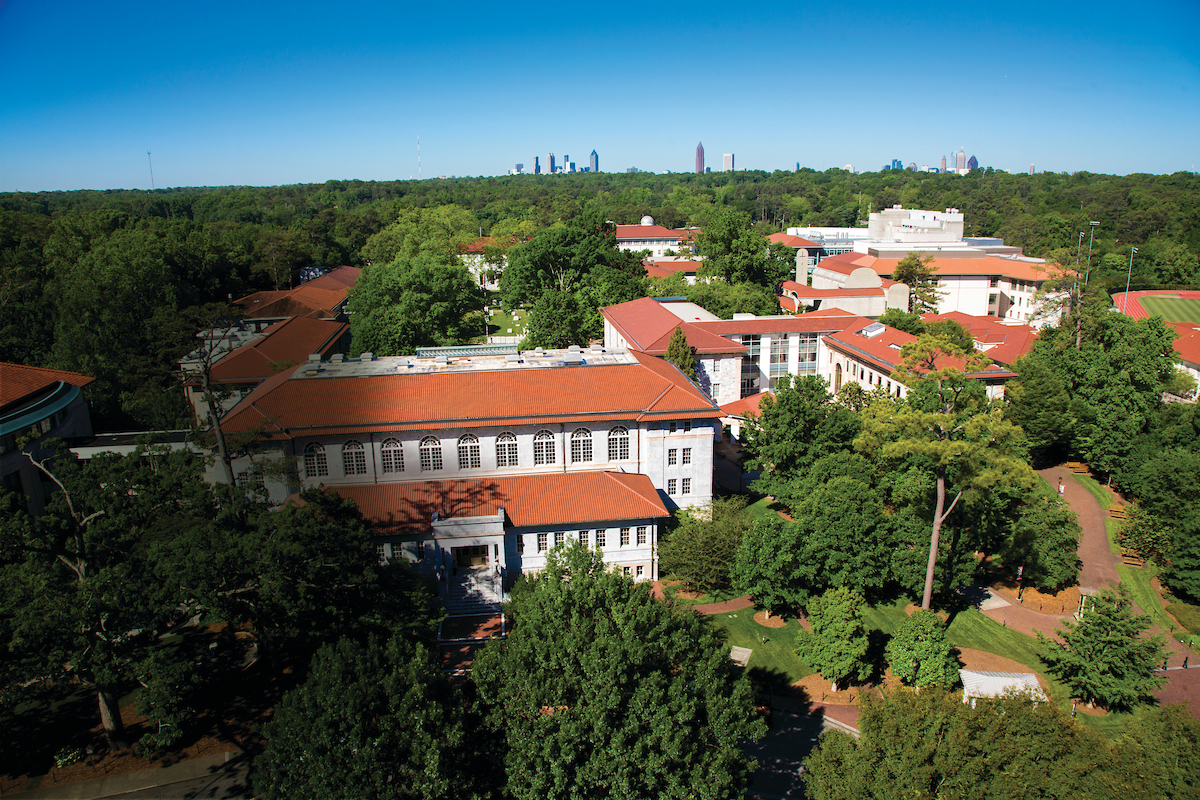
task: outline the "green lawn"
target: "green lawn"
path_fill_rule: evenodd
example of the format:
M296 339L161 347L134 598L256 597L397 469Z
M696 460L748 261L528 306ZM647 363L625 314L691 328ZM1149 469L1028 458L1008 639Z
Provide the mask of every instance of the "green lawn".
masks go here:
M1008 628L986 616L976 608L971 608L956 615L948 630L948 638L952 645L993 653L1020 662L1036 672L1044 673L1045 667L1038 655L1038 644L1035 638Z
M678 596L679 590L683 588L682 583L670 586L664 585L664 593L680 603L690 605L705 605L734 599L742 595L730 589L717 589L709 591L700 599L691 599ZM668 575L663 577L664 583L674 580L674 576Z
M764 497L747 506L743 513L747 515L751 521L770 518L777 515L778 508L768 497Z
M794 620L789 620L783 628L767 628L754 622L753 617L757 610L752 607L740 611L708 616L709 622L725 632L730 646L749 647L753 652L749 664L753 676L761 682L782 683L792 684L815 671L795 653L798 632L804 629Z
M1102 509L1107 510L1110 505L1110 497L1097 481L1088 475L1077 474L1073 476L1086 490L1094 496Z
M495 336L525 336L528 317L528 312L524 309L519 309L510 313L497 309L489 316L489 334Z
M890 636L908 619L905 609L910 601L906 598L901 598L890 604L878 606L868 606L864 612L864 623L868 629L881 631Z
M1164 295L1145 295L1139 301L1148 314L1161 316L1166 322L1183 322L1200 323L1200 300L1177 298Z

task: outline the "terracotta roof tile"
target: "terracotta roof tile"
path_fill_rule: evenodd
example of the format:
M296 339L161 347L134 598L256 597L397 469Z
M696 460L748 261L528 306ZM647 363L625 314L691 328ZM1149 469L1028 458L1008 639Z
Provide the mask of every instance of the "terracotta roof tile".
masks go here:
M767 237L769 241L776 243L780 243L793 248L821 248L822 245L801 237L792 235L785 233L776 233Z
M587 365L568 367L335 377L291 378L303 364L271 376L227 413L225 426L228 431L249 431L266 425L268 430L286 430L293 433L303 429L417 426L430 429L539 421L550 418L585 423L591 419L716 418L720 413L708 398L674 367L661 359L634 353L638 364Z
M1186 361L1194 367L1200 367L1200 327L1193 323L1170 323L1175 329L1179 335L1174 344L1174 348L1182 360Z
M335 316L340 305L346 301L348 289L355 285L362 268L343 266L291 290L283 290L256 292L233 301L245 310L246 316L252 318L267 318L303 316L326 320Z
M301 317L294 317L271 325L266 331L266 336L232 351L213 365L212 379L219 382L238 382L264 379L273 373L272 364L289 362L303 363L311 354L320 353L323 357L349 329L349 324Z
M616 225L616 237L618 241L627 240L660 239L680 240L686 231L669 229L658 225Z
M795 332L824 332L840 330L860 320L870 321L853 313L832 309L794 316L783 316L701 322L692 323L707 331L723 335Z
M1005 324L1001 318L987 316L979 317L955 311L942 314L924 314L921 318L927 322L946 319L954 320L963 326L979 344L979 349L987 354L992 360L1005 365L1011 365L1018 358L1028 352L1038 337L1036 329L1024 324Z
M697 323L685 322L652 297L635 300L602 309L602 313L621 334L632 350L660 356L665 354L672 334L676 327L682 326L689 343L695 349L697 354L711 354L747 352L746 348L738 343L697 327Z
M733 416L744 417L749 414L757 417L762 399L768 397L774 399L774 393L767 391L745 397L735 401L725 404L720 407L723 413L727 416Z
M863 336L858 332L874 322L864 318L862 322L825 338L826 345L836 351L851 354L873 365L880 371L891 374L902 362L901 351L904 344L914 340L918 337L884 325L883 331L872 337ZM1015 374L995 364L989 364L982 373L968 373L969 376L989 379L1011 377ZM938 367L961 366L964 361L960 358L944 358L938 360Z
M994 275L1036 282L1046 281L1049 277L1044 264L989 255L975 258L938 257L935 253L932 265L938 274L947 276L954 275L982 276ZM859 267L869 267L881 276L890 276L901 259L897 258L887 259L859 253L846 253L824 259L819 263L818 267L846 273L851 269Z
M496 515L501 507L513 526L589 524L670 516L647 475L600 471L590 471L479 479L381 484L363 484L328 487L341 496L354 500L364 517L376 526L379 532L429 531L434 511L443 519Z
M51 369L40 368L0 362L0 408L61 381L79 387L83 387L93 382L94 378L73 372Z

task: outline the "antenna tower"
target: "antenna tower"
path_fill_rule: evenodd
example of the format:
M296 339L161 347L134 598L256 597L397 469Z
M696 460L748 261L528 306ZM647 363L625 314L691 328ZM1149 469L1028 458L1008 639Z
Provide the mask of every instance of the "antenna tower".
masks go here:
M149 164L151 181L151 187L153 191L155 188L151 152L147 151L148 160Z

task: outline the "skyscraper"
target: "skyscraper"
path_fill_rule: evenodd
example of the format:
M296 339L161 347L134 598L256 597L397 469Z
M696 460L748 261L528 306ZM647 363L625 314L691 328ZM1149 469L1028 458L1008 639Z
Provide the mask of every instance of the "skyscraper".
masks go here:
M598 163L598 157L597 153L594 148L591 152L589 159L589 167L591 172L594 173L599 172Z
M1034 175L1035 173L1035 164L1031 163L1029 167L1029 175Z
M733 153L723 154L723 171L729 172L734 171L735 157Z
M966 169L966 156L965 152L961 149L956 155L956 169L961 170Z
M978 160L973 154L968 160L965 167L969 170L973 170L978 168Z
M534 159L534 163L533 174L541 174L541 167L539 157L535 156Z
M556 170L556 161L555 156L552 152L547 155L547 174L555 174Z
M942 155L940 165L940 172L945 173L947 169L947 160L945 156Z
M699 174L703 174L705 170L705 156L702 142L699 142L696 149L695 158L695 172Z

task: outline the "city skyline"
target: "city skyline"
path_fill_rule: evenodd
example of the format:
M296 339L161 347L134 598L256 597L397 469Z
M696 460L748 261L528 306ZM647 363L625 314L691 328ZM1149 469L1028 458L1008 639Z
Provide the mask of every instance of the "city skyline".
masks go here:
M600 15L585 35L553 36L526 23L558 13L547 3L522 4L517 10L470 2L454 11L373 3L335 7L308 1L195 10L140 1L104 6L70 0L51 6L27 0L0 1L0 116L0 191L151 188L150 151L156 186L270 185L352 179L392 180L443 175L501 175L551 141L605 154L606 171L692 172L697 114L674 111L661 95L684 83L699 90L692 98L710 146L737 153L738 169L765 170L880 165L903 153L905 163L936 164L946 150L936 142L967 141L985 166L1023 173L1033 161L1043 170L1166 173L1193 169L1200 146L1200 60L1189 33L1200 23L1200 5L1184 0L1166 0L1153 15L1114 14L1117 4L1077 3L972 8L962 17L989 36L976 37L935 9L896 9L878 1L823 9L799 8L740 18L714 2L691 5L685 22L669 9L650 10L631 27L617 15ZM888 63L902 40L905 75L950 88L896 101ZM810 113L794 97L824 93L856 99L812 124ZM549 73L558 87L588 87L594 99L585 103L539 98ZM748 75L768 74L786 60L803 67L800 85L745 80ZM876 66L848 78L840 64L847 49L883 54ZM779 31L801 27L821 33L801 43L779 37ZM461 47L462 20L471 20L471 46ZM463 123L481 112L488 124Z

